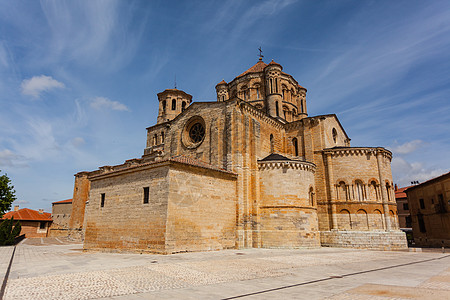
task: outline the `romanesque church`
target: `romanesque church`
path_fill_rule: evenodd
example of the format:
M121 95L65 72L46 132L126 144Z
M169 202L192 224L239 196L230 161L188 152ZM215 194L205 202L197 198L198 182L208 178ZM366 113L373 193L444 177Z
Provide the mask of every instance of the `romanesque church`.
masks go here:
M166 254L175 252L252 248L307 248L324 246L378 249L403 249L407 247L404 233L399 230L391 170L392 153L382 147L351 147L349 138L335 114L308 116L306 90L276 62L265 63L261 58L257 63L228 83L223 80L216 85L217 101L194 102L191 95L179 89L168 89L158 94L159 110L156 124L147 128L147 141L142 157L127 160L121 165L100 167L97 171L76 173L70 231L84 238L84 248L88 250L126 250Z

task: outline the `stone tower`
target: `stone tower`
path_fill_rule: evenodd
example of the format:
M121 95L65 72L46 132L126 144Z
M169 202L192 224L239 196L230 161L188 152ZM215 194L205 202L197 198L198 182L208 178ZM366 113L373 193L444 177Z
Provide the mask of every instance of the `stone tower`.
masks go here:
M282 67L280 64L276 63L272 60L267 66L264 70L266 83L266 101L267 113L271 116L275 118L281 117L282 107L282 99L280 82L280 78Z
M163 123L172 120L189 106L192 101L192 96L188 94L181 90L175 89L167 89L162 92L157 94L159 102L159 111L157 119L157 124Z

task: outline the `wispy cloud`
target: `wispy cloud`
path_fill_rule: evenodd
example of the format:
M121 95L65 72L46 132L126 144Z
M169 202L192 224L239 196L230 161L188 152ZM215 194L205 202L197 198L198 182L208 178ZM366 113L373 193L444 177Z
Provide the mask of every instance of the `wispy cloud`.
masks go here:
M421 140L412 140L414 141L407 142L403 144L396 146L392 149L394 153L401 154L408 154L414 151L420 147L423 143L423 141Z
M405 186L410 185L411 181L416 181L423 182L425 181L441 175L448 171L444 169L440 168L427 167L424 163L418 162L414 162L410 163L401 157L394 157L392 163L392 168L393 174L397 183L401 186Z
M108 109L120 111L130 111L128 107L125 105L117 101L114 101L104 97L96 97L91 100L90 106L93 108L98 109Z
M3 149L5 150L0 151L0 166L13 167L26 167L27 165L26 161L24 156L17 154L8 149Z
M64 88L65 86L64 84L54 79L51 76L42 75L38 76L35 76L30 79L26 79L22 81L21 87L23 95L28 95L33 97L38 98L42 92L44 92L59 88Z

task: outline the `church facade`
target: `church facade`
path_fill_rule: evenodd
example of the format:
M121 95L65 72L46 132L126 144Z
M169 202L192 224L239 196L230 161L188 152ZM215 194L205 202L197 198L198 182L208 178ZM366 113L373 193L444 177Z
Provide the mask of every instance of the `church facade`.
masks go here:
M222 81L216 85L217 102L192 102L192 96L178 89L169 89L158 94L159 112L156 125L147 128L147 144L142 157L128 160L118 166L104 166L92 172L79 172L75 177L71 231L84 235L84 248L88 250L126 250L168 254L177 252L251 248L295 248L329 246L397 250L407 248L405 234L399 230L391 170L392 153L381 147L350 147L350 140L335 114L308 116L305 90L291 75L284 72L281 65L272 61L268 65L260 59L255 65L229 82Z

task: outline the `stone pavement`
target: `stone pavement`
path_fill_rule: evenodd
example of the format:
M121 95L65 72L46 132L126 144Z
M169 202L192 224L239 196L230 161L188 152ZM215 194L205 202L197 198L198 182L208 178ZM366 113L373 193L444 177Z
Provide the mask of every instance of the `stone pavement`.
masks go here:
M82 245L59 239L27 239L17 246L16 252L6 290L5 299L189 299L326 299L450 299L450 254L423 252L401 252L375 251L329 248L302 250L258 249L234 250L166 255L103 253L81 252ZM10 259L6 258L11 251L12 247L1 247L0 272L5 272Z

